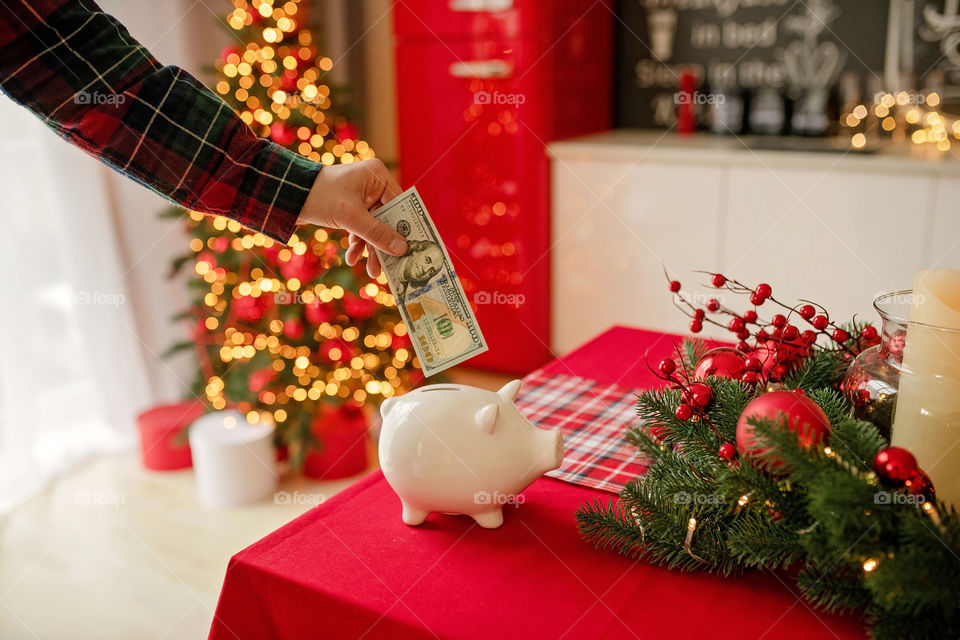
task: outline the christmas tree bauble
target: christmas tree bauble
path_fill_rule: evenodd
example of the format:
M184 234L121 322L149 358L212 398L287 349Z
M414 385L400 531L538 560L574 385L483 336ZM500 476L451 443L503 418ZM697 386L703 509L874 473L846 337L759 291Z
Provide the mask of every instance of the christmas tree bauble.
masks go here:
M738 421L736 435L737 448L741 455L759 454L766 450L757 444L753 426L747 422L752 419L786 420L788 430L798 433L798 440L801 446L808 447L815 443L826 441L830 431L829 419L819 405L800 391L771 391L757 397L746 406ZM782 461L775 461L774 466L782 465Z
M925 501L936 503L935 489L931 480L927 474L919 469L903 484L909 494L914 495L922 496Z
M909 450L899 447L888 447L878 452L874 462L874 470L881 482L887 485L901 486L919 471L918 462Z
M741 377L745 369L744 365L747 356L738 350L728 347L720 347L708 351L697 363L694 373L695 380L705 380L709 375L737 380Z

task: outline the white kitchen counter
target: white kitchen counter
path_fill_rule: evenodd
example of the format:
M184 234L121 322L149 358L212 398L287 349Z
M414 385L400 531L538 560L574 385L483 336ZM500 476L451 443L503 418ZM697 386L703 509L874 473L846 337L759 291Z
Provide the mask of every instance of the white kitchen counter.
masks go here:
M553 348L561 354L615 323L684 332L689 321L672 306L663 271L664 267L703 303L713 294L705 276L691 273L698 269L723 272L747 283L770 282L778 299L810 298L825 305L836 318L847 319L855 313L876 321L870 302L878 292L910 287L917 269L944 266L960 267L960 161L953 151L946 154L915 145L885 145L873 153L817 150L838 142L809 139L789 141L804 148L800 151L759 149L778 139L719 137L703 134L685 137L660 132L622 130L554 143L548 148L552 159L552 262ZM747 299L727 300L733 308L747 309Z

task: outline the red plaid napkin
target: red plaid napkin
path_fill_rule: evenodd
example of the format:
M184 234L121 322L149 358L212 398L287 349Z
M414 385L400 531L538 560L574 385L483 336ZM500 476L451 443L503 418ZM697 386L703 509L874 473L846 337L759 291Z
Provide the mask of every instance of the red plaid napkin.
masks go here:
M524 378L516 403L522 414L538 427L548 429L558 428L564 438L565 451L562 467L545 474L571 483L611 492L618 493L627 483L645 470L645 463L625 437L626 428L638 421L635 406L637 391L615 385L606 385L590 379L569 375L547 375L537 370Z

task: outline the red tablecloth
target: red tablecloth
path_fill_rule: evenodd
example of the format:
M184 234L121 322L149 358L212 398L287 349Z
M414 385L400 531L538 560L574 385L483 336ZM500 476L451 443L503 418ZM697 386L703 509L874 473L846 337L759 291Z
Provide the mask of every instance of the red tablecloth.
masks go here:
M378 471L234 556L229 564L209 638L216 640L255 638L477 638L570 639L653 638L804 638L863 638L859 620L812 611L785 578L764 572L731 579L704 573L681 573L654 567L590 546L577 533L574 512L578 505L593 498L612 499L612 495L543 477L524 492L524 504L504 510L504 526L495 530L480 529L468 517L433 514L420 528L402 524L399 501ZM641 388L656 383L643 361L649 350L651 363L669 353L675 336L616 327L569 355L547 365L550 370Z

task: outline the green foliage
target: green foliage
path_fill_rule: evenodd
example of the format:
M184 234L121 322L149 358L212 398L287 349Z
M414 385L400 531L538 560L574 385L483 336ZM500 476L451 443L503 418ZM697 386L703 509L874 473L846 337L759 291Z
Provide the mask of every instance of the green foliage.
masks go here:
M874 639L960 637L960 517L953 507L924 511L916 496L882 486L871 469L873 458L887 443L873 424L851 418L849 405L835 387L843 372L845 359L841 352L822 352L808 358L788 379L788 386L799 386L823 409L831 424L830 442L804 447L783 420L749 419L762 453L730 462L719 457L718 448L725 442L734 442L738 418L756 392L738 382L714 377L707 380L715 396L705 420L679 421L673 413L683 397L678 389L663 388L642 392L637 399L638 424L628 428L627 437L651 463L646 473L626 485L617 501L582 504L576 514L581 533L598 546L613 549L625 555L679 570L706 570L727 575L754 569L799 568L797 587L813 605L828 611L855 611L864 614ZM684 360L699 354L697 343L684 344Z

